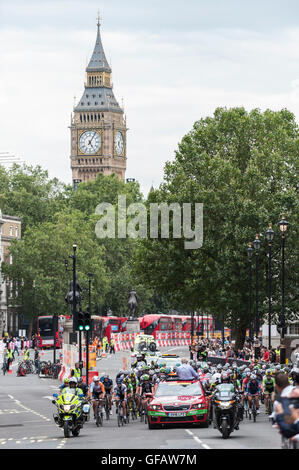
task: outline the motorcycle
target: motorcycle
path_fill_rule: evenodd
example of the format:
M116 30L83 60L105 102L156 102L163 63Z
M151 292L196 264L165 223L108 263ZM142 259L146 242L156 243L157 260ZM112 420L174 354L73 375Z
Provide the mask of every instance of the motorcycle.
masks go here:
M62 392L58 397L58 394L53 394L53 397L57 399L51 402L57 406L57 414L53 414L54 420L57 425L63 429L64 433L64 437L68 438L71 432L74 437L79 436L80 430L83 426L83 422L84 423L89 412L89 405L85 405L82 408L82 399L84 399L83 393L78 396L75 392L75 390L68 389L64 392ZM88 410L84 409L85 406L88 406Z
M217 386L215 393L213 397L213 421L214 425L221 433L223 438L227 439L234 430L239 423L239 401L237 397L232 384L222 384Z

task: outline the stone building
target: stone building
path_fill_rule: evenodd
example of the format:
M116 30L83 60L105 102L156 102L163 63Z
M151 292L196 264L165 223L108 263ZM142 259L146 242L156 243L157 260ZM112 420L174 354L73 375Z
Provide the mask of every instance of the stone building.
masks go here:
M16 305L12 306L12 299L18 297L18 290L20 286L15 284L14 282L4 277L4 276L0 269L0 336L7 332L10 334L17 334L20 327L20 306ZM21 239L21 219L17 217L2 214L1 208L0 210L0 263L4 262L10 264L13 262L12 257L9 253L9 247L13 239Z
M126 136L127 128L123 110L119 105L113 93L112 72L105 55L101 39L99 19L97 25L97 36L95 46L90 60L86 69L86 78L83 95L74 109L71 119L71 158L72 179L74 188L80 182L86 182L95 178L100 172L105 175L115 173L121 181L125 179L126 163Z

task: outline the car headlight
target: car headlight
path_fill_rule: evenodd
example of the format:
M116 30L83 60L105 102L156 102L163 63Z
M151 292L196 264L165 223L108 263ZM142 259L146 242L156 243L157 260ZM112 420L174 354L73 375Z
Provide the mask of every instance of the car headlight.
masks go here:
M199 403L197 404L192 405L192 409L199 409L205 406L203 405L205 404Z
M152 405L149 407L153 410L160 410L161 409L161 405Z
M71 406L69 405L64 405L63 407L64 411L69 412L71 408Z

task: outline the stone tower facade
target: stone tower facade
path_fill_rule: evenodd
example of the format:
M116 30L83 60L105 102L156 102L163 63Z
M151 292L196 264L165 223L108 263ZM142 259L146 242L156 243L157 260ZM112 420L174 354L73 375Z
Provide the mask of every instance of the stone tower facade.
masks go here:
M106 175L115 173L121 181L125 179L126 163L126 136L127 128L123 110L114 97L112 81L112 71L107 61L102 44L100 32L100 24L98 19L96 42L92 56L86 69L86 79L84 92L79 102L74 108L71 120L71 165L73 186L76 187L78 183L94 179L100 172Z

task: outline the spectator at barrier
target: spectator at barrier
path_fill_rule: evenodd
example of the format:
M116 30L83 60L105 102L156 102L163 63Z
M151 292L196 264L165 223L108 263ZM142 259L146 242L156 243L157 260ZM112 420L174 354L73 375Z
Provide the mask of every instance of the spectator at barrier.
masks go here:
M275 363L276 361L276 355L274 347L273 349L272 347L269 353L270 353L270 361L271 363Z

